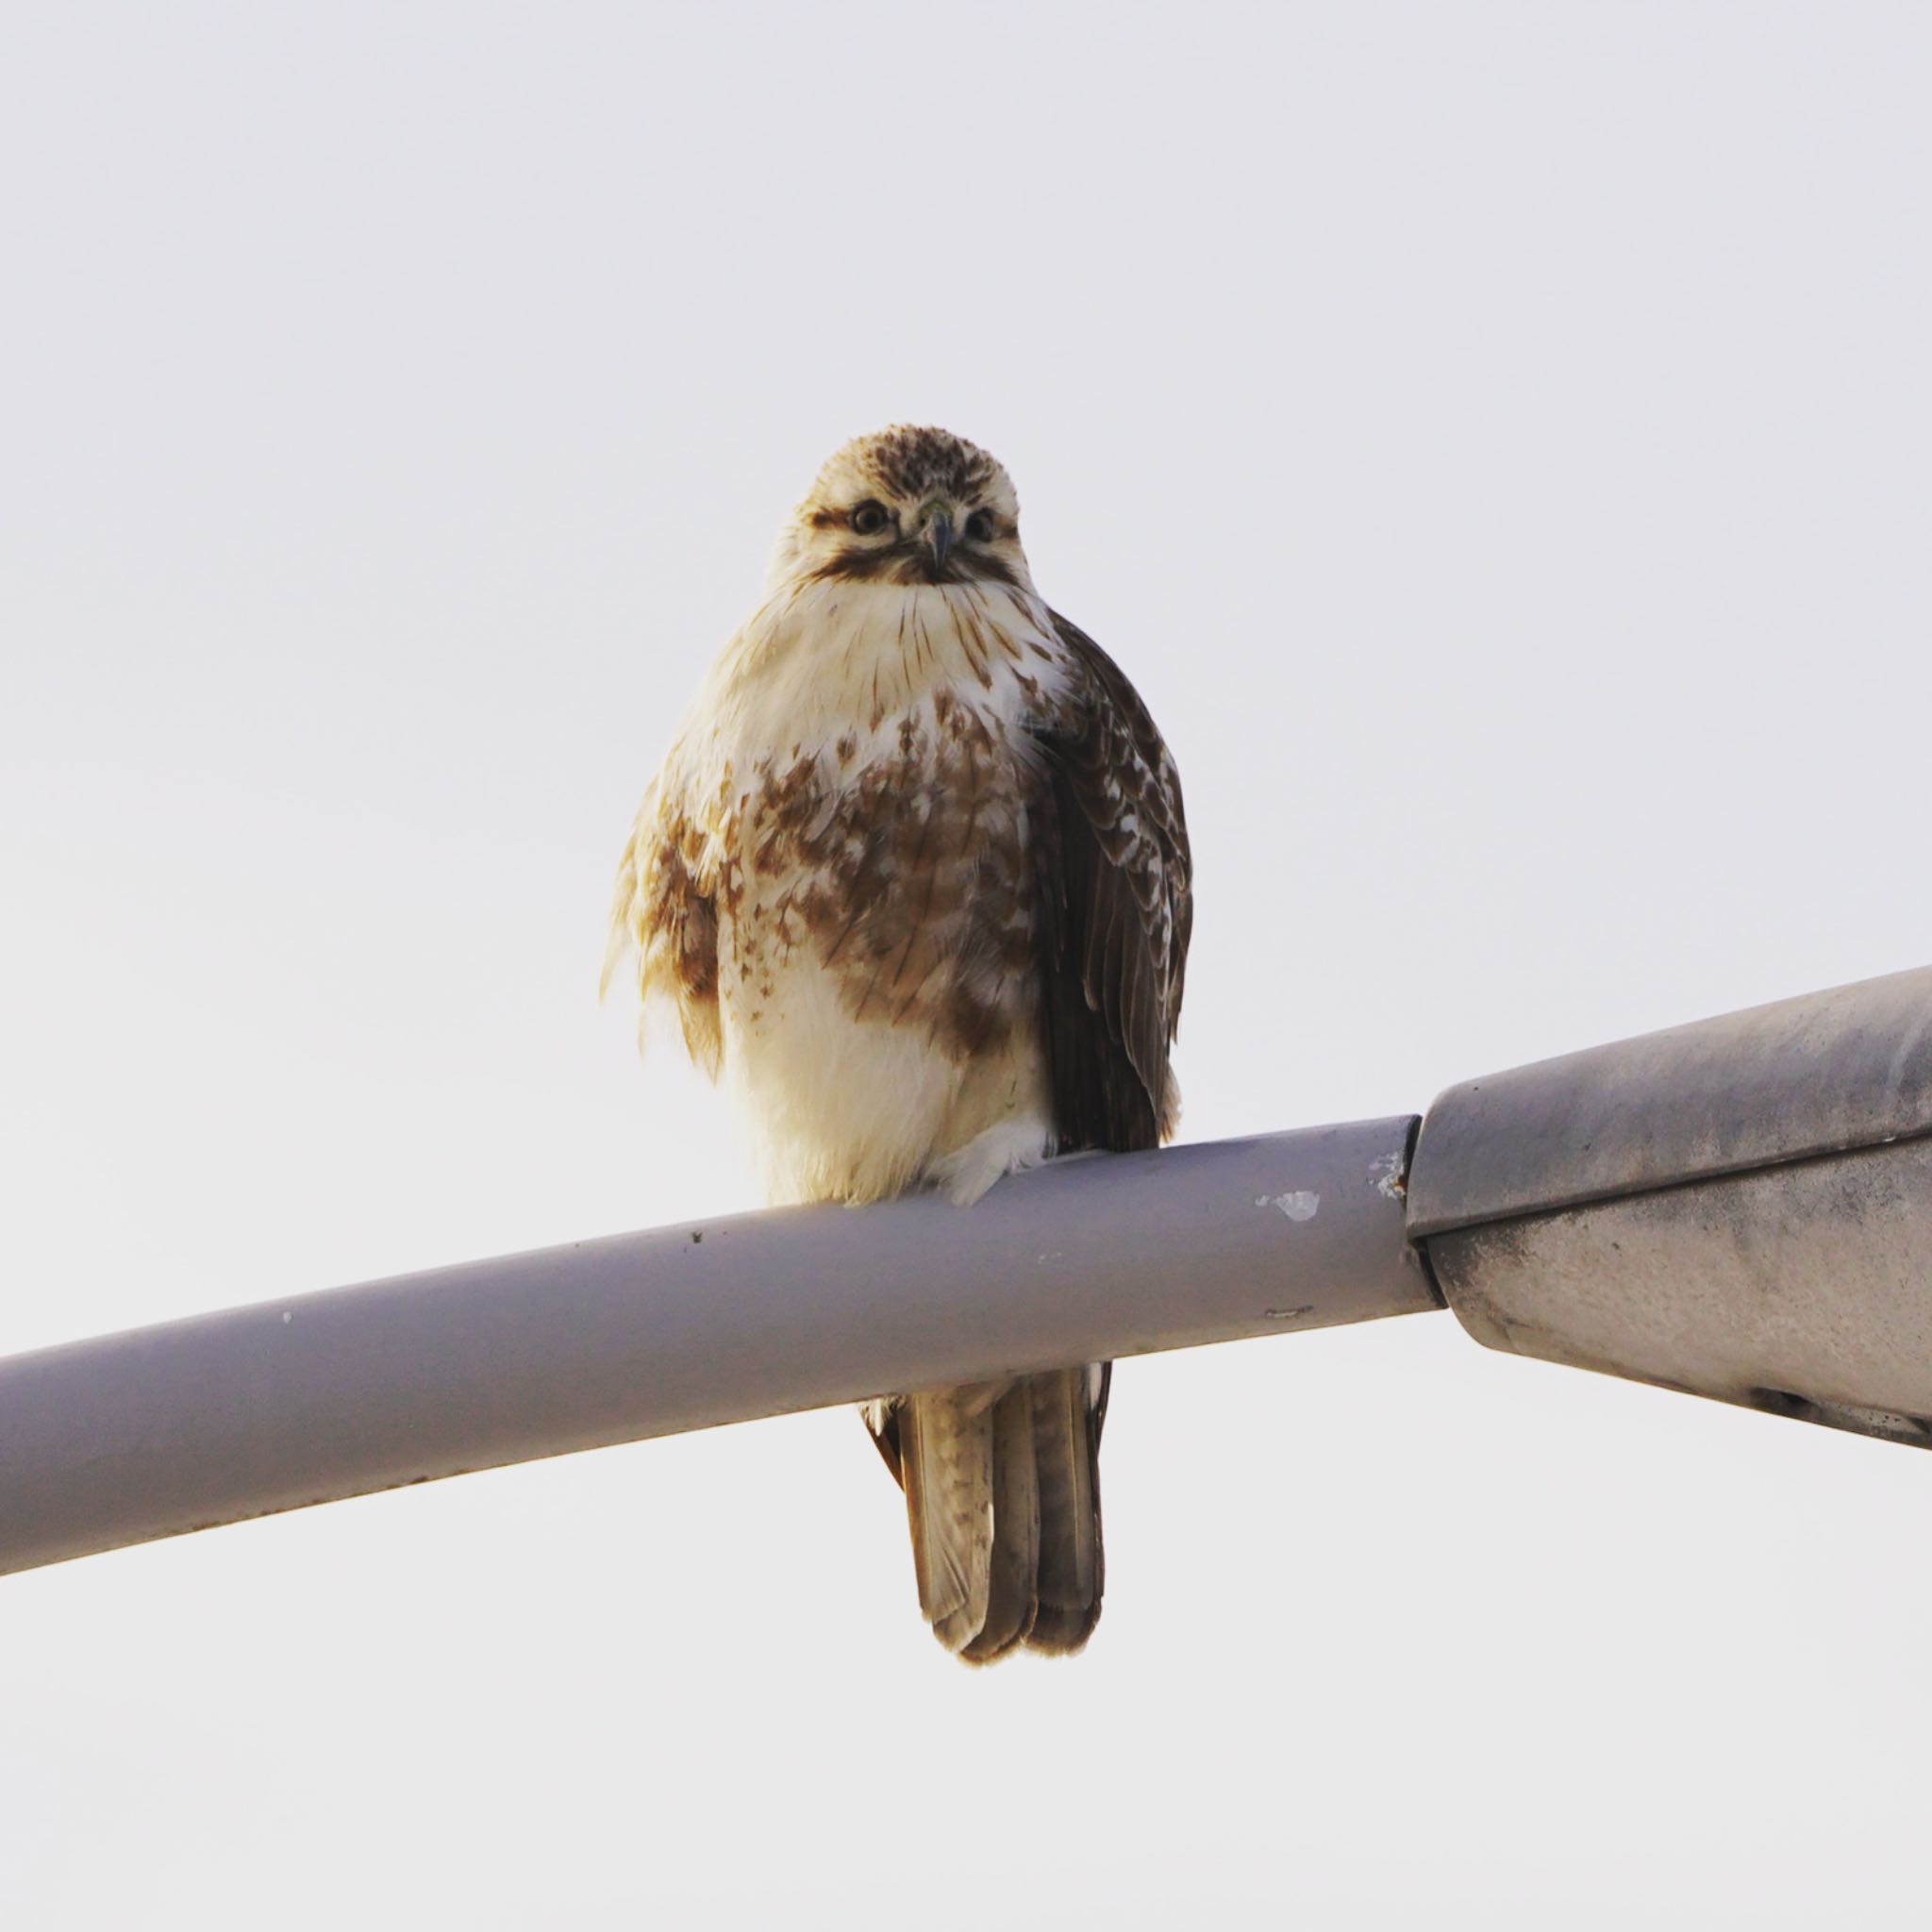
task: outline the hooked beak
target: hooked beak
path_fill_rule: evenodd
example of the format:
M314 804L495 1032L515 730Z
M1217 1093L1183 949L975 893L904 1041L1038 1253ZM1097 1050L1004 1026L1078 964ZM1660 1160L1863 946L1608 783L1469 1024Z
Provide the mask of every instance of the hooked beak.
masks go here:
M944 506L934 506L928 514L922 532L921 540L926 553L926 573L929 580L936 583L943 580L947 558L953 545L954 534L951 519Z

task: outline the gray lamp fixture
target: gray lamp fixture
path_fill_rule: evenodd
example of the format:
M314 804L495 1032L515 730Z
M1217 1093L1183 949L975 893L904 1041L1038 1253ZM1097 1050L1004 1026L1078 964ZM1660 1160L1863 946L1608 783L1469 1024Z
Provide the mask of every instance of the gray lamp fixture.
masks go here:
M1410 1170L1407 1226L1466 1331L1487 1345L1922 1446L1932 1446L1932 970L1916 970L1604 1046L1452 1087L1427 1112Z

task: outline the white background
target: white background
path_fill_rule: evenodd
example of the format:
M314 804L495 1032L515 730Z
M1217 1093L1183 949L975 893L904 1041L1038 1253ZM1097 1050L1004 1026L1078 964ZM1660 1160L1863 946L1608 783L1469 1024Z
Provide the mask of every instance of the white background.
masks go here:
M1932 18L1922 6L1006 7L8 5L0 8L0 1354L228 1304L755 1203L722 1102L592 999L610 874L631 809L705 661L750 606L778 519L837 442L893 419L945 423L1008 463L1038 582L1129 670L1179 757L1198 858L1198 916L1180 1062L1190 1139L1417 1108L1452 1078L1932 958L1925 856L1932 477ZM0 1920L11 1927L1448 1925L1802 1924L1923 1915L1932 1464L1899 1449L1480 1352L1444 1316L1137 1362L1118 1375L1108 1441L1108 1614L1085 1658L963 1672L919 1624L898 1500L849 1413L814 1415L496 1473L0 1580Z

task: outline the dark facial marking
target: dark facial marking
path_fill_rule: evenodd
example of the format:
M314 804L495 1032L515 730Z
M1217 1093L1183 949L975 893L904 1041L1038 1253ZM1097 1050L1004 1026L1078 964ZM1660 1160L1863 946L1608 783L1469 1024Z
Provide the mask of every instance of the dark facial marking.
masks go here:
M932 574L930 553L918 543L903 542L841 550L815 567L810 574L815 580L880 580L905 584L988 582L1015 585L1019 578L1003 558L984 552L955 549L937 576Z

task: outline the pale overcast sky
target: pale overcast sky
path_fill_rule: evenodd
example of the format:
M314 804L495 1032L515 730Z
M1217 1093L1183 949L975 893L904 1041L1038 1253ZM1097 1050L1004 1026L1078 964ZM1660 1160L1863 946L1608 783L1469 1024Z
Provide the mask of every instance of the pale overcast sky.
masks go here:
M6 1206L0 1353L407 1269L755 1205L722 1102L593 1000L610 874L633 807L704 664L752 602L778 520L837 442L892 419L942 422L1008 462L1040 586L1128 669L1180 759L1198 860L1198 919L1179 1062L1189 1140L1420 1108L1453 1078L1932 958L1924 836L1932 671L1932 15L1921 5L972 7L32 4L0 6L0 1163ZM1257 1926L1796 1924L1922 1916L1932 1462L1901 1449L1481 1352L1443 1315L1132 1362L1118 1374L1108 1435L1108 1613L1086 1657L965 1673L918 1620L899 1501L850 1413L822 1413L475 1476L0 1579L0 1921L10 1927Z

